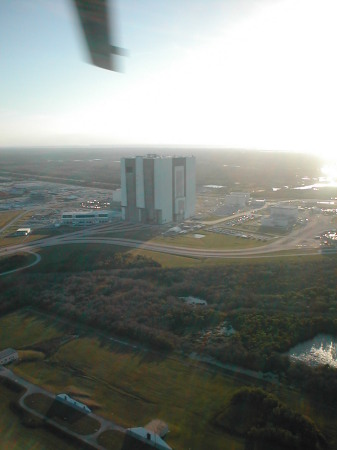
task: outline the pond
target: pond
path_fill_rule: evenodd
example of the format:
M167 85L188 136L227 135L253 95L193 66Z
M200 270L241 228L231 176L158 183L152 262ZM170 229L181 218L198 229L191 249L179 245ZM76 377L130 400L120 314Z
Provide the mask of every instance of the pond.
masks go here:
M337 368L337 338L331 335L323 334L319 334L312 339L299 344L290 349L288 353L291 360L300 361L312 366L323 365L327 364L332 367Z

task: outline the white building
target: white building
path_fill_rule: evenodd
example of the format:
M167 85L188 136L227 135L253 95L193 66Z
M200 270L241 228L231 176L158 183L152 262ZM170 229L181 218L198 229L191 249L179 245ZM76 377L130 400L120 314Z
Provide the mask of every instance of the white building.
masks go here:
M86 405L74 399L73 399L68 395L64 393L63 393L56 395L56 400L60 401L61 402L78 410L87 414L91 413L91 409Z
M196 171L195 157L160 156L152 155L140 156L121 159L121 203L123 219L137 222L161 224L181 221L195 214L196 192Z
M17 229L15 234L18 236L28 236L31 232L31 228L20 228L18 229Z
M233 192L228 195L226 195L225 200L227 206L235 207L240 208L244 208L248 203L250 198L250 194L249 193L239 192Z
M61 220L63 225L85 226L89 225L105 223L109 222L112 218L117 216L119 214L113 211L101 210L92 210L88 211L83 211L63 212Z
M4 365L16 360L18 360L18 355L17 351L11 348L8 348L0 352L0 365Z

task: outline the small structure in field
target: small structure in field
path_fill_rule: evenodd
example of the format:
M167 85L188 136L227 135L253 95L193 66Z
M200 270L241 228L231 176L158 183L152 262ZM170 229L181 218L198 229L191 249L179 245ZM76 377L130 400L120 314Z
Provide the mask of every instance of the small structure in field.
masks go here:
M197 298L192 296L187 296L189 297L180 297L178 298L182 300L187 304L192 305L196 305L207 306L207 301L202 299Z
M21 228L17 229L17 230L15 234L18 236L28 236L31 232L31 228Z
M142 427L138 427L134 428L131 428L127 429L127 434L140 441L147 444L148 445L160 450L172 450L171 448L160 436L153 432L149 430Z
M91 409L86 405L80 402L73 399L68 395L64 393L62 393L56 395L56 400L69 406L72 407L77 410L87 414L91 413Z
M8 348L0 352L0 365L4 365L16 360L18 360L18 355L17 351L11 348Z

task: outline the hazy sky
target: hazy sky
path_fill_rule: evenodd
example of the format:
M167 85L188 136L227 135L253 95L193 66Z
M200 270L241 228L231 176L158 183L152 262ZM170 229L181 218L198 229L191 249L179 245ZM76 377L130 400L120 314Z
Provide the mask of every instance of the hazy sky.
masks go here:
M72 2L68 0L1 0L0 11L0 145L25 145L166 144L234 147L312 151L322 154L337 153L337 71L336 54L337 32L337 0L121 0L113 2L118 24L115 44L129 49L130 57L122 59L123 74L106 71L85 63L86 53Z

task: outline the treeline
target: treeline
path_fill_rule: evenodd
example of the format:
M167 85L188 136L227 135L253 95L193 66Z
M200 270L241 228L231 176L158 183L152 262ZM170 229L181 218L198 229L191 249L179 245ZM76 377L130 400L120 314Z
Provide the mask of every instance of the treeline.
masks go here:
M101 270L72 273L68 272L52 273L23 272L0 280L0 314L25 306L30 306L61 315L80 323L84 323L97 328L146 343L156 348L203 352L211 355L224 362L232 362L252 369L285 372L289 369L289 360L281 354L296 344L323 332L337 335L337 299L335 257L314 261L235 264L205 268L173 269L163 269L153 260L139 256L134 257L127 253L115 253L100 262ZM200 337L204 331L214 329L225 320L230 323L237 332L232 336ZM209 306L199 307L185 304L179 297L192 295L207 300Z
M247 437L249 440L266 442L270 444L276 444L288 449L317 450L327 447L326 440L311 419L293 411L280 402L277 397L259 388L253 388L244 387L235 393L226 407L216 415L214 422L217 426L224 428L231 432Z

